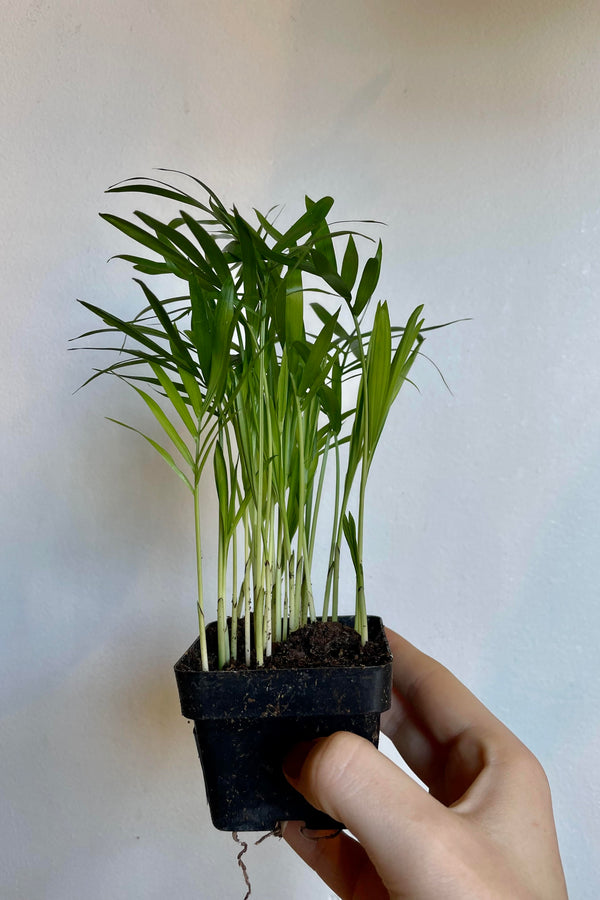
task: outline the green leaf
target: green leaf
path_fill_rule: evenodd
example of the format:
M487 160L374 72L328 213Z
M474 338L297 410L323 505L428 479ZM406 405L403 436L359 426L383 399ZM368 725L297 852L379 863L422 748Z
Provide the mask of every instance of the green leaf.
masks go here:
M351 430L349 445L344 491L345 496L349 495L350 490L363 453L364 445L364 430L363 426L364 408L363 398L364 394L364 379L361 377L355 409L355 414Z
M110 417L105 417L110 421L136 433L145 439L161 456L193 493L193 488L188 478L175 463L170 453L155 441L139 430L118 420Z
M167 351L158 344L147 337L143 329L131 323L127 322L112 314L94 305L82 300L77 301L94 314L100 318L109 326L140 343L155 354L161 359L168 355Z
M178 370L187 394L196 415L200 419L203 409L204 403L200 389L194 376L181 366Z
M229 495L228 518L228 524L229 534L232 534L236 526L236 501L239 493L238 482L238 474L239 454L238 459L234 466L231 454L231 447L229 447L229 470L230 474L229 478L230 488Z
M332 347L332 339L339 314L339 309L335 314L331 315L328 322L326 322L313 345L311 346L309 355L304 365L302 376L298 390L300 397L313 385L317 378L321 373L323 363ZM333 364L333 359L330 359L329 367Z
M288 363L293 371L296 372L297 359L291 349L297 341L304 341L303 294L302 273L298 270L289 270L285 277L285 341L288 347L289 358Z
M341 297L349 303L351 300L351 293L350 291L340 277L340 276L334 273L328 273L321 276L326 283Z
M320 226L332 207L334 202L333 198L329 197L324 197L312 205L277 241L274 248L276 250L288 249L297 245L299 239L312 232Z
M164 390L168 398L179 415L191 435L194 439L197 437L198 429L194 423L186 404L176 387L166 373L158 364L151 362L150 364L151 368Z
M331 265L330 261L325 255L315 248L314 247L310 254L310 258L314 267L315 273L321 277L324 277L332 274L337 275L335 267Z
M390 407L397 394L403 382L406 378L418 353L418 349L423 340L421 333L424 319L420 318L424 306L420 305L412 313L406 324L403 335L392 360L390 376L389 403Z
M189 366L193 366L193 360L178 330L171 320L159 299L153 293L145 284L141 279L134 278L134 281L139 284L143 291L149 304L163 328L174 350L174 357L179 356L179 359Z
M219 513L223 535L229 534L229 516L228 487L227 469L221 443L217 441L214 448L214 454L213 459L215 483L216 487L219 507Z
M158 167L158 171L168 172L168 173L181 175L192 180L206 191L210 199L209 201L211 209L213 213L217 212L226 220L228 219L228 215L226 209L217 195L206 183L188 173L174 169ZM218 221L222 221L221 217Z
M267 217L262 214L258 209L254 209L256 216L266 235L277 241L281 239L282 235L268 219Z
M162 237L180 251L188 258L190 262L197 266L210 283L215 283L214 276L210 267L203 256L195 245L183 234L176 229L163 223L151 216L137 210L135 214L143 223L154 230L159 238Z
M109 259L118 259L126 261L130 263L136 271L139 271L144 274L154 275L165 274L169 274L173 271L168 265L163 262L158 262L127 254L117 254Z
M341 405L334 389L323 384L319 389L318 394L322 408L329 421L329 427L333 434L338 434L341 428L342 423L341 414Z
M315 312L323 324L324 323L328 322L332 314L327 309L317 302L311 303L311 307ZM339 337L342 338L345 343L349 343L350 339L349 333L343 328L339 322L336 322L334 333Z
M309 258L302 260L298 260L297 265L300 269L320 278L338 295L342 297L350 304L351 298L351 293L347 286L338 274L330 269L324 257L317 252L313 250Z
M257 294L257 270L259 266L253 238L254 233L250 226L239 214L234 207L234 216L237 228L241 260L241 271L243 282L246 302L254 303L254 299Z
M358 546L355 520L352 514L349 513L343 517L343 530L350 552L352 561L357 575L358 575L360 566Z
M185 211L181 211L182 217L189 229L204 251L207 259L218 278L220 284L222 285L231 280L231 275L227 261L215 238Z
M140 363L139 359L130 359L115 363L110 366L100 369L93 369L94 374L91 376L76 389L75 393L80 390L101 375L106 374L112 374L119 375L116 370L134 366L139 367ZM133 379L142 380L142 376L126 375L120 375L121 378L126 381ZM95 348L69 348L69 350L86 349L97 349Z
M189 449L183 440L175 427L168 418L158 403L145 392L135 385L131 385L136 392L140 395L156 419L188 464L193 468L194 466L194 460Z
M367 260L359 283L353 308L354 315L358 317L367 305L371 298L374 292L378 282L380 273L380 253ZM382 247L380 241L379 247Z
M131 183L122 182L107 189L105 193L119 193L128 192L143 193L161 196L167 199L171 199L181 203L192 205L205 211L210 212L208 208L190 195L184 192L168 187L161 187L159 182L155 184ZM134 181L136 179L128 179L127 182Z
M191 269L190 262L169 244L162 241L157 237L138 226L120 217L109 214L100 213L100 217L131 238L156 253L169 263L172 272L182 278L186 278Z
M284 345L282 352L277 380L277 418L279 423L283 423L286 411L288 407L288 391L289 387L288 380L289 375L288 371L287 350Z
M331 232L325 217L319 227L312 232L314 245L318 246L318 250L326 259L330 270L337 273L337 265L335 251ZM308 211L314 206L314 202L306 196L305 204Z
M341 276L342 280L351 292L353 288L357 277L359 260L358 253L355 242L352 235L349 235L347 244L342 263Z
M206 382L209 378L212 358L212 346L214 333L215 301L213 297L202 289L196 278L192 276L189 281L192 315L191 319L192 327L192 338L198 354L198 361Z
M339 434L342 424L342 368L339 361L339 354L336 353L331 370L331 387L324 385L321 386L318 393L324 413L327 415L333 434Z
M215 396L218 402L221 398L230 366L231 339L234 326L234 303L235 297L233 283L227 280L220 292L217 301L215 313L215 322L211 361L210 377L207 389L207 394L211 399Z
M388 309L386 303L380 303L377 308L367 353L368 440L367 446L370 458L372 455L385 420L390 377L391 357L391 335Z

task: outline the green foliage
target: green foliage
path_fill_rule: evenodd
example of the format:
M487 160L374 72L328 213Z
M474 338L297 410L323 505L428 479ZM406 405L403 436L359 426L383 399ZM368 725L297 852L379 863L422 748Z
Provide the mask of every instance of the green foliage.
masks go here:
M218 506L218 595L219 667L225 665L235 648L238 619L244 614L247 635L252 610L258 664L271 652L272 643L316 616L312 580L312 558L318 526L329 535L330 563L323 595L323 616L337 617L339 565L344 535L356 575L356 627L367 640L362 551L366 481L389 411L417 356L423 337L422 307L417 307L403 327L391 326L387 303L379 303L371 319L369 312L381 271L382 246L361 265L357 242L366 237L351 229L332 231L328 220L333 198L305 199L305 211L282 232L267 214L256 211L255 227L234 208L229 212L212 189L196 179L190 180L202 189L202 198L159 179L134 179L108 189L108 193L149 194L175 206L165 221L138 210L134 222L108 213L101 217L138 246L137 252L118 255L144 276L174 275L184 283L183 294L161 299L138 277L145 305L128 321L89 303L82 304L106 325L85 335L117 336L116 361L91 375L113 374L129 384L142 399L166 437L169 450L133 426L117 423L142 435L178 475L194 496L198 584L198 609L203 665L207 669L199 507L202 476L211 455ZM319 523L326 464L333 450L335 462L335 499L330 523ZM226 621L225 600L228 579L232 581L231 634ZM357 472L361 472L356 516L349 510ZM322 294L323 302L307 299Z

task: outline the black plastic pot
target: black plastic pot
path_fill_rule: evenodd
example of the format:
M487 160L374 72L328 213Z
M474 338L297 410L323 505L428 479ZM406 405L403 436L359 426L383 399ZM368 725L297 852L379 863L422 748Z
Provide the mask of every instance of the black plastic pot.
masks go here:
M197 641L174 666L183 716L194 721L194 733L202 767L212 820L217 829L229 831L270 831L281 821L302 819L310 829L340 827L332 819L314 808L288 784L282 773L282 761L295 743L340 731L350 731L378 744L380 713L391 706L391 657L381 618L368 617L370 640L382 640L387 659L379 666L290 669L264 669L200 672L189 669ZM353 617L340 617L341 623L353 625Z

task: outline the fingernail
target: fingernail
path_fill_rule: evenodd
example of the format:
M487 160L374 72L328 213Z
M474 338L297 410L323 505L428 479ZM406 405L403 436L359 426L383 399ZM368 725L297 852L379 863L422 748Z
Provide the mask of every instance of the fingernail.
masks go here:
M314 740L301 742L292 749L283 762L283 767L284 773L290 780L298 780L307 757L317 741Z

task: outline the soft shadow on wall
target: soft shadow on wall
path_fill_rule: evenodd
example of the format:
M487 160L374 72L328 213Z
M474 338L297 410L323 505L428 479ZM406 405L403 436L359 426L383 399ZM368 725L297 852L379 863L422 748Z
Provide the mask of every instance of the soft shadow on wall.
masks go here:
M350 170L357 173L359 191L380 190L382 170L388 169L405 196L411 197L411 184L422 178L421 187L449 167L465 174L460 152L471 140L483 150L522 128L527 130L539 105L562 106L565 99L557 79L561 44L575 41L580 52L594 47L586 4L516 0L503 4L483 4L470 0L455 3L379 0L363 4L321 3L317 0L299 0L290 5L288 32L289 62L278 76L285 79L285 102L294 109L298 140L290 142L288 132L274 134L273 177L276 196L292 173L302 172L308 185L319 184L324 173L331 177L329 189L342 193ZM319 106L310 102L318 78Z

